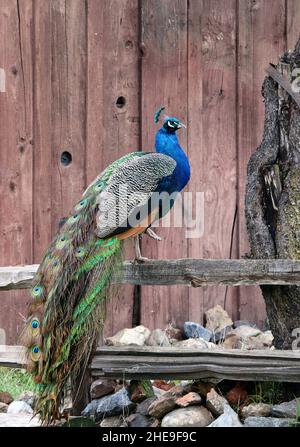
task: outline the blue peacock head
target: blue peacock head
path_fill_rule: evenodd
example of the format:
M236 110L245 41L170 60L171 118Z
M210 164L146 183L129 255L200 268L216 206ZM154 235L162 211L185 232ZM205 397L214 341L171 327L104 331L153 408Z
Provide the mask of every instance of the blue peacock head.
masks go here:
M166 131L170 133L174 133L179 129L182 127L187 127L176 118L174 117L165 116L164 118L164 122L163 127ZM161 107L155 114L154 121L156 123L158 122L161 114L165 107Z

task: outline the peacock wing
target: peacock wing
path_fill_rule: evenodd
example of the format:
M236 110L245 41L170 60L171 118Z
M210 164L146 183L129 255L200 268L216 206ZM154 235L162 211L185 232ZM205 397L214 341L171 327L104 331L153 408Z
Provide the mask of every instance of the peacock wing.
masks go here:
M167 155L155 153L140 153L141 155L134 157L130 160L118 165L114 170L108 180L106 185L99 194L96 200L98 204L98 211L96 217L96 222L97 226L96 233L98 237L103 238L126 230L127 228L136 226L135 224L142 222L153 212L152 222L157 214L158 200L154 193L160 193L162 183L167 184L167 180L172 174L176 166L176 161Z

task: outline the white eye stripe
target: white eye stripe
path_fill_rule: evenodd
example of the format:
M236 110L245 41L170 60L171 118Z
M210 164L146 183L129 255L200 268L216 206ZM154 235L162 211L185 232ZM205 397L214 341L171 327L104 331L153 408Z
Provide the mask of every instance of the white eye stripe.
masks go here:
M175 126L170 123L172 122L168 121L168 125L173 128L175 128Z

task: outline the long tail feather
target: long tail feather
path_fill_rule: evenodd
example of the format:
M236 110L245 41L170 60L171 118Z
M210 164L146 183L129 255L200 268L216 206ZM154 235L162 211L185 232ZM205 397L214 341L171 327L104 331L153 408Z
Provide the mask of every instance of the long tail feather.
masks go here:
M122 242L115 237L108 239L98 239L95 235L96 196L105 184L102 178L87 190L85 197L75 206L73 215L67 219L49 247L35 277L32 289L28 320L21 340L28 348L28 369L33 375L40 388L40 395L35 410L40 416L44 424L49 424L59 418L62 404L70 379L82 374L82 365L87 365L93 349L95 339L104 322L103 308L102 304L111 294L110 289L112 274L120 263L122 251Z

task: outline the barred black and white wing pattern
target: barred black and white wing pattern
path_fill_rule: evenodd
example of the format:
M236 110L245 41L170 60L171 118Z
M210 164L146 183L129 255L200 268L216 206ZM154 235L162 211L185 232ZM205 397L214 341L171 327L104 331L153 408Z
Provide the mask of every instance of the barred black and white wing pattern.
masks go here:
M115 169L108 181L106 187L98 194L97 201L99 209L96 218L97 228L96 232L98 237L103 238L122 231L132 225L129 223L143 220L149 212L149 206L150 200L154 193L159 191L161 183L164 182L164 189L165 191L168 178L172 174L176 166L176 161L167 155L156 153L143 153L143 155L132 158L128 163L124 163Z

